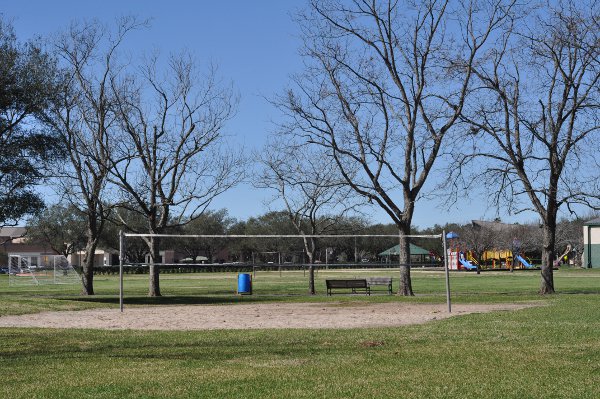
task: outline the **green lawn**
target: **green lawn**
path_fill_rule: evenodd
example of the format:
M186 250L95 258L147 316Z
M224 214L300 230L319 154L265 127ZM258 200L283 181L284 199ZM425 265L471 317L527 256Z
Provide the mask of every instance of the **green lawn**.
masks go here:
M0 328L0 371L4 377L0 390L0 398L288 398L486 398L600 398L600 270L559 270L555 276L558 295L542 298L535 294L539 285L539 272L522 271L513 273L456 273L451 276L454 302L507 302L541 300L547 305L518 311L466 315L417 326L343 330L276 330L169 332L32 329ZM145 297L147 276L126 276L126 306L173 304L227 303L255 301L380 301L445 302L443 274L414 270L413 275L416 298L379 295L371 297L338 295L332 299L323 296L325 278L341 274L334 272L319 272L317 286L321 294L314 298L305 297L306 281L302 272L274 273L259 272L254 282L254 295L242 297L233 295L236 285L235 274L175 274L162 276L163 298L154 299ZM92 307L117 307L117 281L115 277L98 276L96 286L99 296L91 299L78 296L78 287L8 288L6 276L0 276L0 315L36 312L49 309L82 309ZM345 276L396 275L394 271L350 271Z

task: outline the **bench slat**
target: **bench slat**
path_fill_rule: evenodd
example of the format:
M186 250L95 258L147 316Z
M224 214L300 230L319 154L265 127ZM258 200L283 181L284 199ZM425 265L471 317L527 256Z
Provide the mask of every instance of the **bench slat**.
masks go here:
M326 280L327 292L328 295L332 295L332 289L351 289L353 294L357 289L364 290L366 294L370 295L370 288L365 279L347 279L345 280L337 279L335 280Z
M363 279L363 280L358 279L355 279L351 280L326 280L327 286L331 288L366 288L367 286L367 281Z
M392 278L386 277L371 277L366 279L367 283L373 285L386 285L391 284L392 280Z
M390 277L371 277L366 279L367 283L369 287L379 285L383 286L387 286L387 290L389 294L392 294L392 278Z

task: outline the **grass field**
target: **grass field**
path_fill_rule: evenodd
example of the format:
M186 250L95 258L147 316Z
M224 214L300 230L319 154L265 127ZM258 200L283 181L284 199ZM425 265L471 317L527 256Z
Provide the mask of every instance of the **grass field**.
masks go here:
M454 303L540 301L547 305L518 311L466 315L416 326L342 330L234 330L190 332L178 331L125 331L0 328L0 371L4 377L0 390L0 398L287 398L485 398L600 398L600 270L561 270L556 272L555 281L559 294L543 298L538 297L539 272L491 273L456 273L451 276ZM330 298L323 296L325 277L340 276L337 272L319 272L317 285L321 294L314 297L305 296L306 282L302 272L273 273L259 272L254 282L254 296L235 297L235 274L174 274L162 276L163 298L146 298L147 275L125 276L126 306L249 302L254 301L380 301L445 302L443 273L414 270L413 275L415 298L379 295L369 297L340 295ZM117 307L117 277L98 276L96 280L97 297L91 298L79 297L77 287L8 287L7 276L0 276L0 315L30 313L47 310ZM346 272L346 276L396 275L391 271L368 272L357 270Z

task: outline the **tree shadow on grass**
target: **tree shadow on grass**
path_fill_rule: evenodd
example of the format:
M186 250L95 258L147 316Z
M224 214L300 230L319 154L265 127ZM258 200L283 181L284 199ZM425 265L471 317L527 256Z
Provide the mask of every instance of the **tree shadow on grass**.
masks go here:
M558 288L557 291L558 294L579 295L599 295L600 293L600 289L562 289Z

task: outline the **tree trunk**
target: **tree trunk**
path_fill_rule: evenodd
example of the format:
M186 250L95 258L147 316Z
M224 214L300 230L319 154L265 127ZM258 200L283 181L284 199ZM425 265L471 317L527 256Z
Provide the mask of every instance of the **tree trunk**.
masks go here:
M82 288L81 295L94 295L94 290L93 285L95 252L97 245L97 239L93 235L88 233L88 237L85 250L85 255L82 267Z
M555 238L556 224L555 219L553 220L549 220L544 225L544 233L541 270L541 284L539 293L543 295L555 293L553 277L554 255L556 236Z
M308 291L309 295L316 295L315 283L314 276L315 278L314 267L315 256L316 246L316 241L314 237L308 239L304 236L303 241L305 252L308 258L309 268L309 289ZM301 235L303 233L300 231Z
M399 253L400 275L398 295L407 296L414 296L411 280L410 271L410 248L409 239L405 236L410 234L410 224L400 226L399 235Z
M150 256L149 277L149 289L148 296L153 297L157 297L161 296L159 276L160 268L158 260L160 259L159 250L159 239L155 237L150 237L150 250L151 258Z
M314 274L315 276L314 269L314 265L312 262L309 266L309 293L310 295L314 295L316 294L315 285Z
M307 244L306 248L307 250L306 252L308 257L309 263L309 295L316 295L315 282L315 274L314 265L316 245L314 238L310 238L310 248Z

